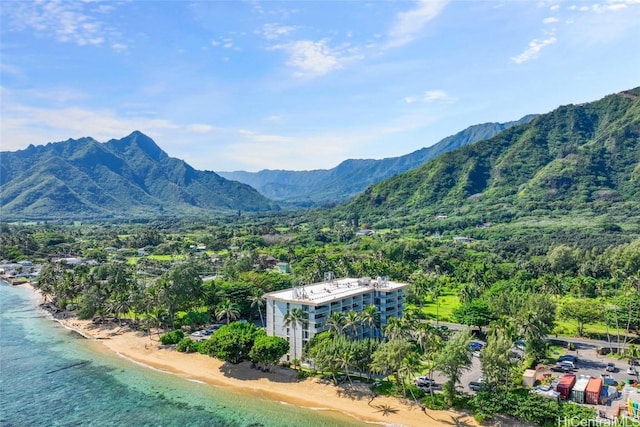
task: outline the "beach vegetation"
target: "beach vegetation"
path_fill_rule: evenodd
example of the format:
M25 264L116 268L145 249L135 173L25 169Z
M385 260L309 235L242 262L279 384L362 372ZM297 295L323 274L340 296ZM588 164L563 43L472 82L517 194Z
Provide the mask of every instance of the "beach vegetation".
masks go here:
M196 330L201 327L211 322L211 317L206 309L197 309L195 310L191 310L187 312L178 312L176 315L176 319L174 323L174 327L177 328L187 327L191 330Z
M249 358L255 363L261 364L268 370L280 360L289 350L289 342L282 337L259 335L255 340L253 345L249 353Z
M457 385L460 381L462 373L470 368L472 361L471 359L472 355L469 350L469 346L471 342L471 334L467 331L459 331L452 336L444 345L436 357L435 362L437 369L447 376L448 380L443 386L443 392L448 403L452 405L457 394Z
M530 393L528 389L521 387L508 392L496 390L488 387L483 389L471 398L467 402L477 421L487 422L493 419L496 414L508 415L524 422L542 426L556 426L559 419L570 419L577 424L586 425L595 418L596 412L594 408L550 399L534 393Z
M178 342L176 347L176 351L190 353L195 352L199 352L200 346L200 342L194 341L188 337L184 337Z
M178 344L185 336L184 337L184 332L181 330L174 330L161 335L160 340L163 345L171 345Z
M394 379L397 389L402 390L402 396L407 397L407 383L414 375L413 369L417 364L414 357L415 353L413 344L407 339L402 337L396 337L384 342L383 341L373 354L371 364L372 371L381 375L385 378Z
M240 317L240 313L238 305L230 300L232 299L227 298L216 306L215 312L217 321L222 321L224 320L226 324L236 320Z
M201 296L203 292L202 281L199 274L199 267L194 263L187 263L185 264L179 264L172 268L162 275L158 282L160 299L166 307L169 314L170 322L173 325L175 318L175 313L179 310L188 310L199 305Z
M250 353L255 341L258 337L266 335L265 331L252 323L235 321L221 327L207 340L207 351L209 355L218 359L235 364L250 359Z
M296 347L296 333L298 326L303 327L307 324L307 320L308 316L302 309L298 308L293 308L292 310L286 313L283 319L284 320L283 327L286 328L291 328L293 335L293 354L297 354Z

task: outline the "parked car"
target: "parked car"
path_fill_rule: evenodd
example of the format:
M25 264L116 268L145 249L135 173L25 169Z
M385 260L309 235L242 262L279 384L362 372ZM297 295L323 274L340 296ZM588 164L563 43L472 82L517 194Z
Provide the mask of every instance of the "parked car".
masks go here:
M573 363L574 365L578 363L579 360L577 356L568 354L564 354L566 355L563 355L558 358L558 362L568 361Z
M563 367L566 367L572 370L576 369L576 364L573 362L566 360L564 360L558 363L558 364Z
M473 381L469 383L469 387L472 391L476 391L476 392L481 390L483 386L483 383L475 381Z
M638 371L632 366L630 366L627 370L627 374L630 375L638 375Z
M420 377L416 377L414 380L414 384L418 386L429 386L434 385L437 383L435 381L431 379L426 376L422 376Z
M573 368L569 366L565 365L557 364L553 366L549 369L553 372L556 372L569 373L573 372Z
M618 370L614 363L608 363L605 369L608 372L617 372Z
M628 361L629 365L634 366L640 366L640 360L635 358L630 358Z
M478 342L471 342L469 345L469 350L474 351L479 351L483 348L483 344L482 344Z
M418 387L423 391L428 393L432 391L433 390L439 390L441 389L441 385L435 383L435 382L428 385L419 385Z
M617 387L619 383L608 374L601 374L601 377L605 386L612 386Z

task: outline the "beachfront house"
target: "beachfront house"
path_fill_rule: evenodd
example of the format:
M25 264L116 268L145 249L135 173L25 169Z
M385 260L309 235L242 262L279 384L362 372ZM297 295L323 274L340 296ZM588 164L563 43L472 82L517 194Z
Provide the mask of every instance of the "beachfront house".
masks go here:
M359 327L356 333L358 338L380 336L380 331L391 317L402 317L405 298L405 289L409 284L396 282L380 277L373 279L366 277L333 279L329 273L324 281L265 294L266 306L266 333L271 336L281 336L290 342L290 351L283 359L287 361L301 358L303 347L315 334L327 330L326 320L335 312L345 313L352 311L360 313L368 306L373 304L381 315L379 328L364 326ZM285 326L287 313L296 308L303 311L305 320L294 325Z

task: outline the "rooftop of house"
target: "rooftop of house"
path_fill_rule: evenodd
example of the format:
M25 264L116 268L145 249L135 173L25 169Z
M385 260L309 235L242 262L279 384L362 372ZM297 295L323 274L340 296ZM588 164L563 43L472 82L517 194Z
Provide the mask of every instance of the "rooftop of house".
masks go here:
M269 293L264 296L268 299L295 302L313 305L319 305L372 291L373 290L388 292L408 286L408 283L403 283L391 281L386 278L379 277L375 279L367 277L361 278L349 278L333 279L311 284Z

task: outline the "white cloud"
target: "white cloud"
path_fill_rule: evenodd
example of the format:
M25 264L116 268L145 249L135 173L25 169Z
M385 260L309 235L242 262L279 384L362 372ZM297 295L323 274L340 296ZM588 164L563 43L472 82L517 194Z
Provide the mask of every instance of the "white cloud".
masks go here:
M553 4L550 8L551 11L555 11L559 9L560 7L560 5L556 4L554 6Z
M588 5L572 5L568 8L573 11L589 12L604 13L610 11L617 11L626 9L630 5L635 5L640 4L640 0L609 0L603 3L596 3Z
M326 40L315 41L307 40L301 40L286 44L273 46L271 49L280 50L286 50L289 54L289 58L287 64L297 70L295 74L298 77L314 77L324 75L342 67L341 61L338 51L329 47Z
M265 24L261 29L255 32L263 37L268 40L276 40L289 35L298 28L294 26L286 26L280 25L276 23L271 23L269 24Z
M409 96L404 98L405 103L412 104L417 102L428 103L438 102L443 103L455 103L458 98L452 97L442 90L432 90L430 91L426 91L420 96Z
M211 132L215 130L215 127L212 126L207 124L192 124L185 126L186 130L196 133L207 133Z
M557 40L554 34L550 34L547 38L543 39L535 39L530 42L528 46L523 52L518 55L511 58L512 61L517 64L521 64L533 59L537 57L542 49L555 43Z
M125 44L119 43L114 43L111 45L111 49L116 52L123 52L127 50L128 48L129 47Z
M450 96L444 91L440 90L429 91L425 92L424 97L425 102L433 102L437 101L444 102L455 102L457 99Z
M113 138L122 138L137 129L154 138L170 133L180 135L196 135L208 133L217 130L212 126L205 124L180 124L168 120L138 116L124 117L109 109L91 109L79 107L55 108L43 108L27 106L10 102L3 102L1 111L3 119L0 124L0 134L2 138L2 149L10 151L24 148L30 144L39 145L49 142L89 136L99 141L106 141Z
M115 37L115 33L112 28L107 27L102 21L92 15L97 14L102 15L113 10L113 8L105 8L92 2L50 1L29 1L25 2L9 2L3 3L3 11L9 18L9 29L15 31L32 31L43 36L53 36L57 41L65 43L74 43L80 46L90 45L101 46L110 38Z
M544 24L550 24L559 22L559 19L555 17L547 17L549 18L545 18L543 21Z
M0 69L3 73L17 77L21 78L25 76L24 71L20 68L0 61Z
M427 23L437 17L448 3L448 1L433 1L421 0L415 9L398 13L388 33L388 39L385 45L386 48L393 48L405 45L416 39Z
M347 132L336 135L332 134L314 135L287 136L274 134L264 134L248 130L242 130L238 131L240 138L229 144L220 155L225 158L231 163L244 165L243 170L275 169L282 168L284 164L288 170L305 170L332 167L337 164L336 159L342 159L347 157L351 147L359 142L363 137L351 135Z

